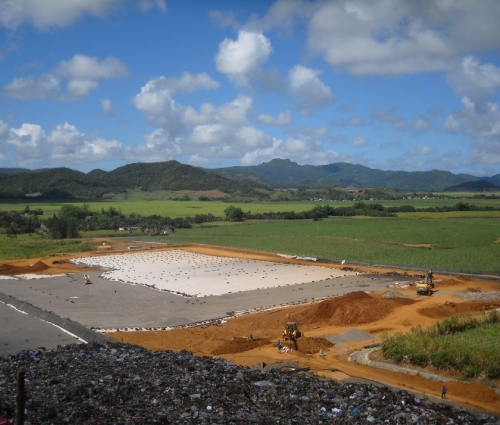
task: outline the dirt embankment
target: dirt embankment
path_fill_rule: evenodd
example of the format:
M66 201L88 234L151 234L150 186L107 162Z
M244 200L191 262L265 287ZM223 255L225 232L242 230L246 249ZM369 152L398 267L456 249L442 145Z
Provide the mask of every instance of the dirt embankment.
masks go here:
M393 312L394 309L401 306L414 304L416 301L405 298L400 298L388 299L376 298L362 291L347 294L341 297L323 301L319 303L310 306L297 316L304 324L324 323L328 325L334 325L341 326L365 324L375 322L384 318Z

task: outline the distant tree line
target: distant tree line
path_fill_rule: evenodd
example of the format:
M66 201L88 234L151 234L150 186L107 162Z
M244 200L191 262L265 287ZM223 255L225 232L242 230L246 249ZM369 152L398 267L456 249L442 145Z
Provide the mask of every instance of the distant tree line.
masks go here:
M446 206L423 208L416 208L410 205L385 207L379 203L367 203L362 201L358 201L352 206L333 207L328 205L319 205L310 210L299 212L290 211L278 212L268 212L258 213L244 212L241 208L231 206L225 210L226 219L230 221L241 221L246 219L285 220L296 220L309 219L318 220L334 216L342 216L346 217L359 216L384 217L396 217L397 213L412 212L439 212L462 211L494 211L500 209L489 206L483 206L469 205L468 203L460 202L452 206Z
M44 212L39 209L31 212L28 206L23 213L4 211L0 211L0 228L5 233L9 235L20 234L27 234L36 232L40 227L41 223L39 217Z
M102 208L100 212L93 212L86 204L82 207L71 205L64 205L61 209L58 215L48 220L46 224L55 238L76 237L79 231L111 230L118 231L119 229L128 230L140 230L148 233L152 235L159 235L166 231L174 233L176 229L183 228L191 228L193 223L198 224L220 220L222 219L211 214L197 214L193 217L189 216L184 218L181 217L173 218L166 216L156 215L144 216L134 213L126 215L112 206L105 210Z
M329 205L318 205L310 210L299 212L290 211L257 213L245 212L241 208L231 205L224 210L225 218L219 217L209 214L197 214L193 216L171 218L167 216L156 215L144 216L134 213L126 215L114 207L102 208L100 212L92 211L89 206L85 204L81 207L73 205L63 205L58 213L47 219L39 220L44 211L39 208L33 211L27 206L23 212L9 211L0 212L0 233L5 233L11 235L38 232L43 225L54 239L79 238L81 231L112 230L139 230L154 235L160 235L167 231L174 234L177 229L186 228L205 223L226 220L236 222L247 220L303 220L307 219L318 220L334 216L347 217L360 216L383 217L395 217L397 213L410 212L486 211L495 211L500 209L489 206L478 206L460 202L452 206L446 206L423 208L419 208L409 205L385 207L379 203L368 203L359 200L352 206L333 207Z

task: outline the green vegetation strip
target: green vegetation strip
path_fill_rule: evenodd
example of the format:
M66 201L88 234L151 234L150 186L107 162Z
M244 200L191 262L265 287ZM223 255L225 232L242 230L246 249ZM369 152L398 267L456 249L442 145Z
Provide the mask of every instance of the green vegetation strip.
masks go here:
M11 237L4 235L0 235L0 260L37 258L47 256L51 254L62 253L69 253L88 252L96 250L96 244L86 243L81 240L54 240L35 234L29 235L18 235Z
M361 220L336 217L317 221L309 220L287 221L280 220L247 222L232 226L220 226L209 224L190 229L178 229L173 236L163 237L143 238L151 241L181 243L198 243L262 251L323 258L333 260L343 260L398 267L418 268L452 272L482 274L500 274L500 244L495 242L499 235L498 219L481 218L430 220L402 219L381 219Z
M99 212L103 209L107 210L111 207L125 214L155 215L168 216L172 218L192 216L199 214L212 214L220 217L224 217L224 210L231 204L221 201L181 201L162 199L160 195L142 193L142 197L123 199L115 199L91 202L40 202L24 200L17 202L0 202L0 211L23 211L28 204L32 210L40 208L44 211L44 218L50 217L55 213L59 213L63 205L73 205L81 208L85 204L93 211ZM309 210L319 205L329 205L333 207L352 207L356 202L331 201L327 202L296 201L292 202L251 202L239 203L231 202L235 206L241 208L244 212L259 213L291 211L300 212ZM406 199L398 200L364 201L368 203L378 202L385 207L391 207L407 205L417 208L424 208L451 207L461 200L455 199ZM500 208L500 203L500 199L468 199L462 201L482 208L487 207ZM447 213L435 213L438 218L440 214L449 214ZM427 214L425 213L410 213L414 214ZM478 215L484 217L485 213Z
M424 367L431 365L440 370L456 371L468 378L481 378L496 379L500 378L500 313L493 311L481 320L468 316L456 316L442 322L438 322L424 331L419 325L407 334L398 333L392 337L388 337L387 334L382 335L382 355L398 363L407 362L413 365Z

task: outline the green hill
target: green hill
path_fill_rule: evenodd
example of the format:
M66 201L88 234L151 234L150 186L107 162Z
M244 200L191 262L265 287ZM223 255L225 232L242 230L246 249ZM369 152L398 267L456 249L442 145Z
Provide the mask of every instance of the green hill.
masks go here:
M256 190L262 187L250 181L236 181L206 171L200 168L182 164L176 161L155 163L138 163L126 165L109 172L101 170L93 170L87 174L66 168L56 168L17 173L0 173L0 197L7 198L13 198L23 197L28 194L40 194L44 197L51 198L101 198L104 194L121 192L127 189L135 189L139 188L146 191L173 190L219 190L230 195L244 197L257 196Z
M279 188L321 188L356 185L363 187L386 187L406 191L441 191L448 187L472 180L478 180L476 176L466 175L456 175L450 172L437 170L417 172L395 171L384 171L342 162L319 166L301 165L286 159L274 159L269 162L253 166L238 166L207 170L234 179L250 179Z
M454 192L464 192L468 191L475 192L481 191L480 192L496 191L500 190L500 186L494 184L486 180L476 180L474 181L470 181L457 185L450 187L445 189L445 191Z
M263 198L270 188L332 189L337 188L384 188L405 191L442 191L448 188L455 188L467 182L472 191L472 182L483 181L479 186L500 184L500 175L484 178L467 175L456 175L450 172L437 170L417 172L375 170L361 165L350 164L342 162L319 166L300 165L289 160L273 159L272 161L254 166L229 167L209 170L182 164L176 161L129 164L108 172L98 169L85 173L66 168L59 168L32 170L20 169L0 169L0 198L19 198L34 194L46 198L75 198L98 199L109 193L119 193L129 189L140 189L144 191L168 191L191 190L199 191L218 190L229 195L234 199Z

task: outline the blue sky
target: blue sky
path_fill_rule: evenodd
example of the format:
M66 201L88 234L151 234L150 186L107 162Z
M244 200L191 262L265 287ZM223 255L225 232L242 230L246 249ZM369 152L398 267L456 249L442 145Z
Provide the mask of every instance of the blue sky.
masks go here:
M97 168L108 170L132 162L156 162L174 159L187 164L209 168L259 164L275 158L286 158L301 164L319 165L337 162L348 162L386 170L420 171L437 169L486 177L500 172L500 3L496 0L419 2L399 0L362 1L144 0L0 0L0 167L44 168L65 166L86 172Z

